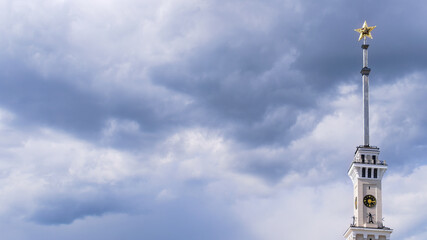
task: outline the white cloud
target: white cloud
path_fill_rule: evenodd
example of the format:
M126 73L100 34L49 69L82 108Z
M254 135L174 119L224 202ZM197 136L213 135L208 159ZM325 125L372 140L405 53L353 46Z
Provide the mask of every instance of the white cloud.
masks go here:
M293 186L283 187L276 187L274 193L267 197L242 199L234 205L235 212L245 224L247 229L257 236L257 239L267 239L271 240L282 239L310 239L314 238L325 239L339 239L351 222L351 186L346 184L338 183L327 184L317 187L300 186L297 182Z
M40 199L44 197L65 194L81 194L87 191L87 186L94 185L114 185L127 178L143 173L144 169L139 167L134 156L117 150L97 147L87 142L79 140L54 130L45 128L23 131L13 127L12 122L7 123L2 116L1 123L2 127L0 131L3 140L0 146L2 153L0 158L1 184L0 190L1 214L7 216L15 215L19 217L28 217L38 206Z
M424 77L425 73L419 72L415 72L404 77L393 83L387 84L373 89L372 94L372 98L375 104L372 107L372 120L373 130L372 135L376 138L379 143L385 142L397 148L403 144L406 145L410 144L424 135L423 133L425 129L424 124L427 115L425 109L419 104L427 101L425 93L427 91L427 87L424 81Z
M103 132L104 137L108 139L119 133L130 133L137 132L141 129L138 123L134 121L130 120L110 119L107 122L105 127L102 132Z
M404 240L420 239L427 234L427 229L423 228L427 219L427 187L425 183L427 180L427 164L414 169L411 173L407 175L400 173L390 173L383 183L384 187L385 213L389 216L385 219L387 225L396 229L395 233L397 238L406 239Z

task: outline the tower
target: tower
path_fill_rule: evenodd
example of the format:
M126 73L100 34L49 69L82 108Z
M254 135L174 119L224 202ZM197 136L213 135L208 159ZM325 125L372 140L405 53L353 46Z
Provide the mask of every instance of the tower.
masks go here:
M380 152L379 147L371 146L369 142L369 78L370 68L368 68L368 49L369 45L366 42L366 37L372 38L371 32L375 27L368 27L366 20L361 28L354 30L360 33L359 41L363 38L362 50L363 52L363 67L361 71L363 84L363 101L364 123L364 145L357 146L353 160L348 171L348 174L352 181L354 189L354 211L353 222L344 234L345 240L389 240L393 230L383 225L382 206L382 188L381 184L383 175L387 169L387 165L385 161L378 160Z

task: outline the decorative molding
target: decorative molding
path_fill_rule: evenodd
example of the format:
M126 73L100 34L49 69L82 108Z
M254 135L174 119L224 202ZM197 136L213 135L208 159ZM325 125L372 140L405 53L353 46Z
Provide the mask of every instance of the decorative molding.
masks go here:
M383 229L377 228L371 228L353 227L349 227L345 233L344 234L344 238L348 240L356 240L357 235L363 235L363 238L366 239L368 238L368 235L374 236L374 240L378 240L380 236L385 236L386 240L390 240L390 236L393 230L389 228L381 228Z

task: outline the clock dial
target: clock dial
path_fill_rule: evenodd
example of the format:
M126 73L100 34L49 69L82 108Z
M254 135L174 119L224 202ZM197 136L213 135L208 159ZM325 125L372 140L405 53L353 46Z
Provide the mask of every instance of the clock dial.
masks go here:
M366 195L363 200L365 206L371 208L375 206L376 204L376 198L374 196L370 195Z

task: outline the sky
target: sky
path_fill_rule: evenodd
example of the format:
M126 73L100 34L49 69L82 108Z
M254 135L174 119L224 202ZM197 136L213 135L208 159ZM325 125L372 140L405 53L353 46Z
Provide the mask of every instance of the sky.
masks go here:
M363 144L362 95L361 82L362 52L355 28L360 28L364 21L377 27L369 40L371 144L381 148L380 160L385 160L389 167L383 181L383 206L384 224L394 229L392 239L427 240L427 123L427 61L426 2L419 0L408 1L388 0L245 0L90 0L36 0L32 1L0 0L0 188L0 228L3 240L80 239L218 240L341 239L352 220L353 186L347 174L356 146Z

